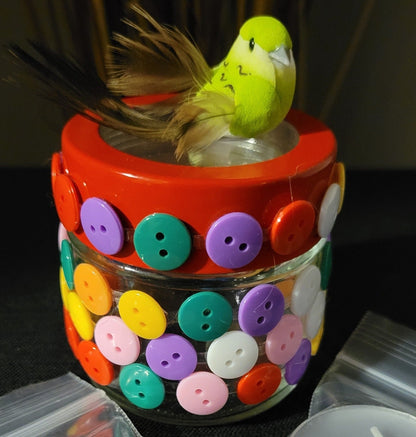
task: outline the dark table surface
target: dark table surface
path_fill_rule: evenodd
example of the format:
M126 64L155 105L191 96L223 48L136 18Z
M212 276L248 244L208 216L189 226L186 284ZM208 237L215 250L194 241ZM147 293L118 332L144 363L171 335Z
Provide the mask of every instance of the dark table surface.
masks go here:
M415 309L416 293L413 277L416 261L414 253L416 245L416 212L415 189L416 171L349 171L347 175L347 187L344 205L333 232L333 269L329 288L326 315L326 327L320 349L297 388L282 402L266 412L243 422L223 426L196 428L162 424L129 415L143 437L166 436L288 436L293 429L306 418L312 393L320 379L366 311L371 310L416 329ZM82 369L70 351L64 332L58 277L59 261L57 238L58 219L53 206L48 169L4 169L0 170L2 232L0 238L1 269L0 338L0 395L22 386L62 375L70 371L86 379Z

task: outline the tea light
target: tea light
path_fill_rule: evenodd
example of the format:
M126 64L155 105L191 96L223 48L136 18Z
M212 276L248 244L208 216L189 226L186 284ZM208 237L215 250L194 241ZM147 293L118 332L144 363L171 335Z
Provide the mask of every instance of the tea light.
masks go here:
M357 437L412 437L416 436L416 417L407 413L385 407L368 405L352 405L348 406L336 407L320 412L301 424L291 435L291 437L311 437L315 436L324 437L348 437L352 436Z

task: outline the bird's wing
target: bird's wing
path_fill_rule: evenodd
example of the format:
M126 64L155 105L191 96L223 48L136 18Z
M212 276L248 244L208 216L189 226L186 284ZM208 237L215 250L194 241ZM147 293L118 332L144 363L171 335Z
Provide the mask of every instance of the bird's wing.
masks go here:
M235 111L234 100L225 94L212 91L203 90L197 94L180 104L175 111L165 134L167 139L177 144L175 154L178 159L191 150L195 151L206 147L228 133L230 123ZM171 137L172 133L176 137Z
M181 92L192 89L199 89L212 77L212 71L198 47L183 33L176 28L160 25L143 9L136 4L132 4L131 8L138 22L145 21L143 26L130 20L124 20L135 35L130 36L117 34L114 38L118 45L113 47L107 63L107 69L109 73L108 87L117 94L126 95L136 95L171 92Z

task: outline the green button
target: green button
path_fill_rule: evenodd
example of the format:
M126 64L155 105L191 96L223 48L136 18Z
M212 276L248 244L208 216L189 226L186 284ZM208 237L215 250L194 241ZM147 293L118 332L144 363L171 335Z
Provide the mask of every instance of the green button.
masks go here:
M161 378L152 371L148 366L137 363L132 363L122 368L120 373L119 380L120 387L124 395L128 400L139 408L148 409L153 409L158 407L164 399L165 395L165 389Z
M175 217L168 214L159 213L155 213L146 217L137 225L134 235L134 244L136 252L145 264L157 270L172 270L177 268L183 264L189 257L191 249L191 237L184 223Z
M233 317L232 308L229 302L220 294L213 292L200 292L191 296L185 300L179 309L178 314L178 323L183 332L189 337L198 341L210 341L219 337L227 331L231 324Z
M322 258L320 267L321 273L321 290L327 290L330 278L332 267L332 244L328 241L325 245L322 251Z
M74 287L74 267L72 251L71 246L68 240L63 240L61 246L61 253L60 258L66 282L71 291Z

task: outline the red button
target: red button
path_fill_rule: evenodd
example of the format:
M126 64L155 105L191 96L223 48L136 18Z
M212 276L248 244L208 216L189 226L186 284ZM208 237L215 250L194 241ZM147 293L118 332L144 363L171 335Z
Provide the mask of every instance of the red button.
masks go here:
M52 189L57 212L60 219L66 229L71 232L76 230L80 223L80 204L76 187L70 178L64 174L60 174L56 176Z
M270 231L271 246L276 253L283 255L288 255L300 249L309 237L314 226L315 220L315 211L313 206L309 201L299 200L291 203L278 212L273 221Z
M264 363L257 365L239 380L237 387L237 395L241 402L245 404L257 404L264 401L274 394L281 382L281 371L279 367L270 363Z
M64 323L67 340L72 351L75 357L78 358L78 346L81 340L80 336L79 336L70 316L69 311L65 308L63 308Z
M101 385L108 385L114 380L114 370L113 366L102 354L99 350L96 344L91 341L84 340L80 342L78 349L78 358L83 368L91 379Z

